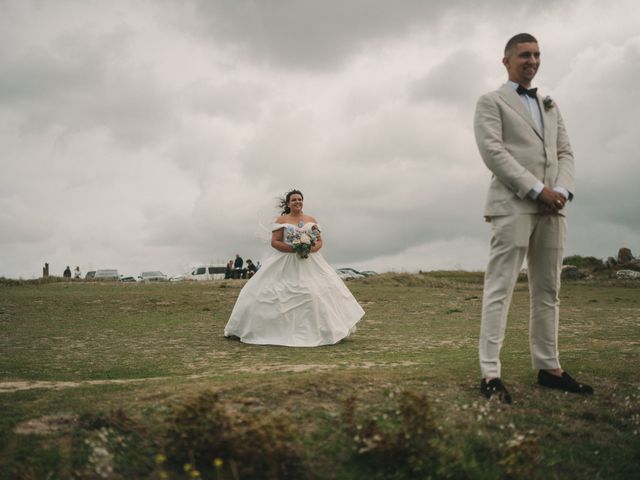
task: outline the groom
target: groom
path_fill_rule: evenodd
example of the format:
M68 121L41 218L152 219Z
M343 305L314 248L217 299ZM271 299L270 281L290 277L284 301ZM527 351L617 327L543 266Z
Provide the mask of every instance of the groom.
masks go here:
M566 230L565 203L573 198L574 184L574 158L562 118L556 104L548 97L543 99L531 85L540 64L540 51L536 38L523 32L510 39L505 48L503 61L509 81L497 90L484 95L478 100L474 122L475 136L482 159L493 174L486 202L484 214L492 229L489 260L485 276L479 351L482 378L480 390L488 399L495 394L503 403L511 403L511 397L501 379L500 355L512 293L525 257L527 261L530 298L530 350L534 369L538 369L538 384L574 393L590 394L594 392L590 386L579 383L560 367L557 343L558 333L560 279Z

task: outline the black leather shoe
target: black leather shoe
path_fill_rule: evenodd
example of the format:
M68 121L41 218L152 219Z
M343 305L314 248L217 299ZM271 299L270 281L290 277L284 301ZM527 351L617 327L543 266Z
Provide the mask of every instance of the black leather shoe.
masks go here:
M497 395L498 399L503 403L508 404L512 404L512 399L509 393L499 378L494 378L488 382L483 378L480 385L480 390L483 395L489 400L493 395Z
M566 371L562 373L562 377L559 377L541 369L538 374L538 384L545 387L561 390L572 393L586 394L588 395L593 394L593 389L591 386L577 382L569 375Z

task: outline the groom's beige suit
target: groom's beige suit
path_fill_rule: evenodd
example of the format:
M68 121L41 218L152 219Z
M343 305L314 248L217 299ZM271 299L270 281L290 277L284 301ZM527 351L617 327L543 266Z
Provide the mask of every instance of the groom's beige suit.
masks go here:
M526 255L530 295L530 348L534 368L546 370L560 368L557 344L560 278L566 229L564 209L556 214L543 213L544 205L532 198L531 191L540 181L549 189L560 187L568 192L571 200L574 190L574 160L566 129L557 107L553 102L548 109L538 95L537 100L542 121L542 130L537 126L532 115L514 88L506 84L497 90L484 95L478 100L474 122L475 136L482 159L493 174L488 192L484 214L493 227L489 260L485 277L480 343L480 362L483 378L501 377L500 350L502 345L511 298L518 275Z

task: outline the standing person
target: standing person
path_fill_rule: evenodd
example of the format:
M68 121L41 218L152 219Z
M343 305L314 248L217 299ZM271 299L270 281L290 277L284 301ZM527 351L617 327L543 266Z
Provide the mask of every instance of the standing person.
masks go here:
M63 273L63 278L71 278L71 271L69 266L66 266L66 268Z
M482 377L480 391L488 398L495 394L503 403L511 403L511 397L501 380L500 350L503 342L508 312L514 287L526 255L530 296L530 349L533 367L538 370L538 384L574 393L593 394L593 389L574 380L560 365L557 342L558 334L560 277L566 232L565 209L566 202L573 199L574 185L574 157L559 109L549 97L543 99L531 85L540 64L540 52L538 42L531 34L517 34L507 42L502 62L507 70L508 82L496 91L485 94L478 100L474 122L476 141L483 160L493 174L486 202L484 214L492 229L489 260L485 275L479 350Z
M355 326L365 313L333 268L328 264L319 251L324 245L316 219L303 213L303 194L298 190L291 190L281 202L282 215L276 219L272 227L271 245L275 250L242 289L224 331L225 337L238 337L243 343L307 347L334 344L346 337L355 330Z
M73 273L74 273L74 279L80 279L81 277L81 272L79 266L76 266Z
M236 253L236 257L234 263L234 273L233 278L243 278L243 272L244 274L243 267L244 261L240 255Z

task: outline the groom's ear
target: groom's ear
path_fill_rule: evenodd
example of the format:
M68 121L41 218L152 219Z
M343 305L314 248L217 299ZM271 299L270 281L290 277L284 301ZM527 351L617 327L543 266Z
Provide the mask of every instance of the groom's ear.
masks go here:
M508 56L504 56L502 60L502 63L507 69L509 65L509 60Z

